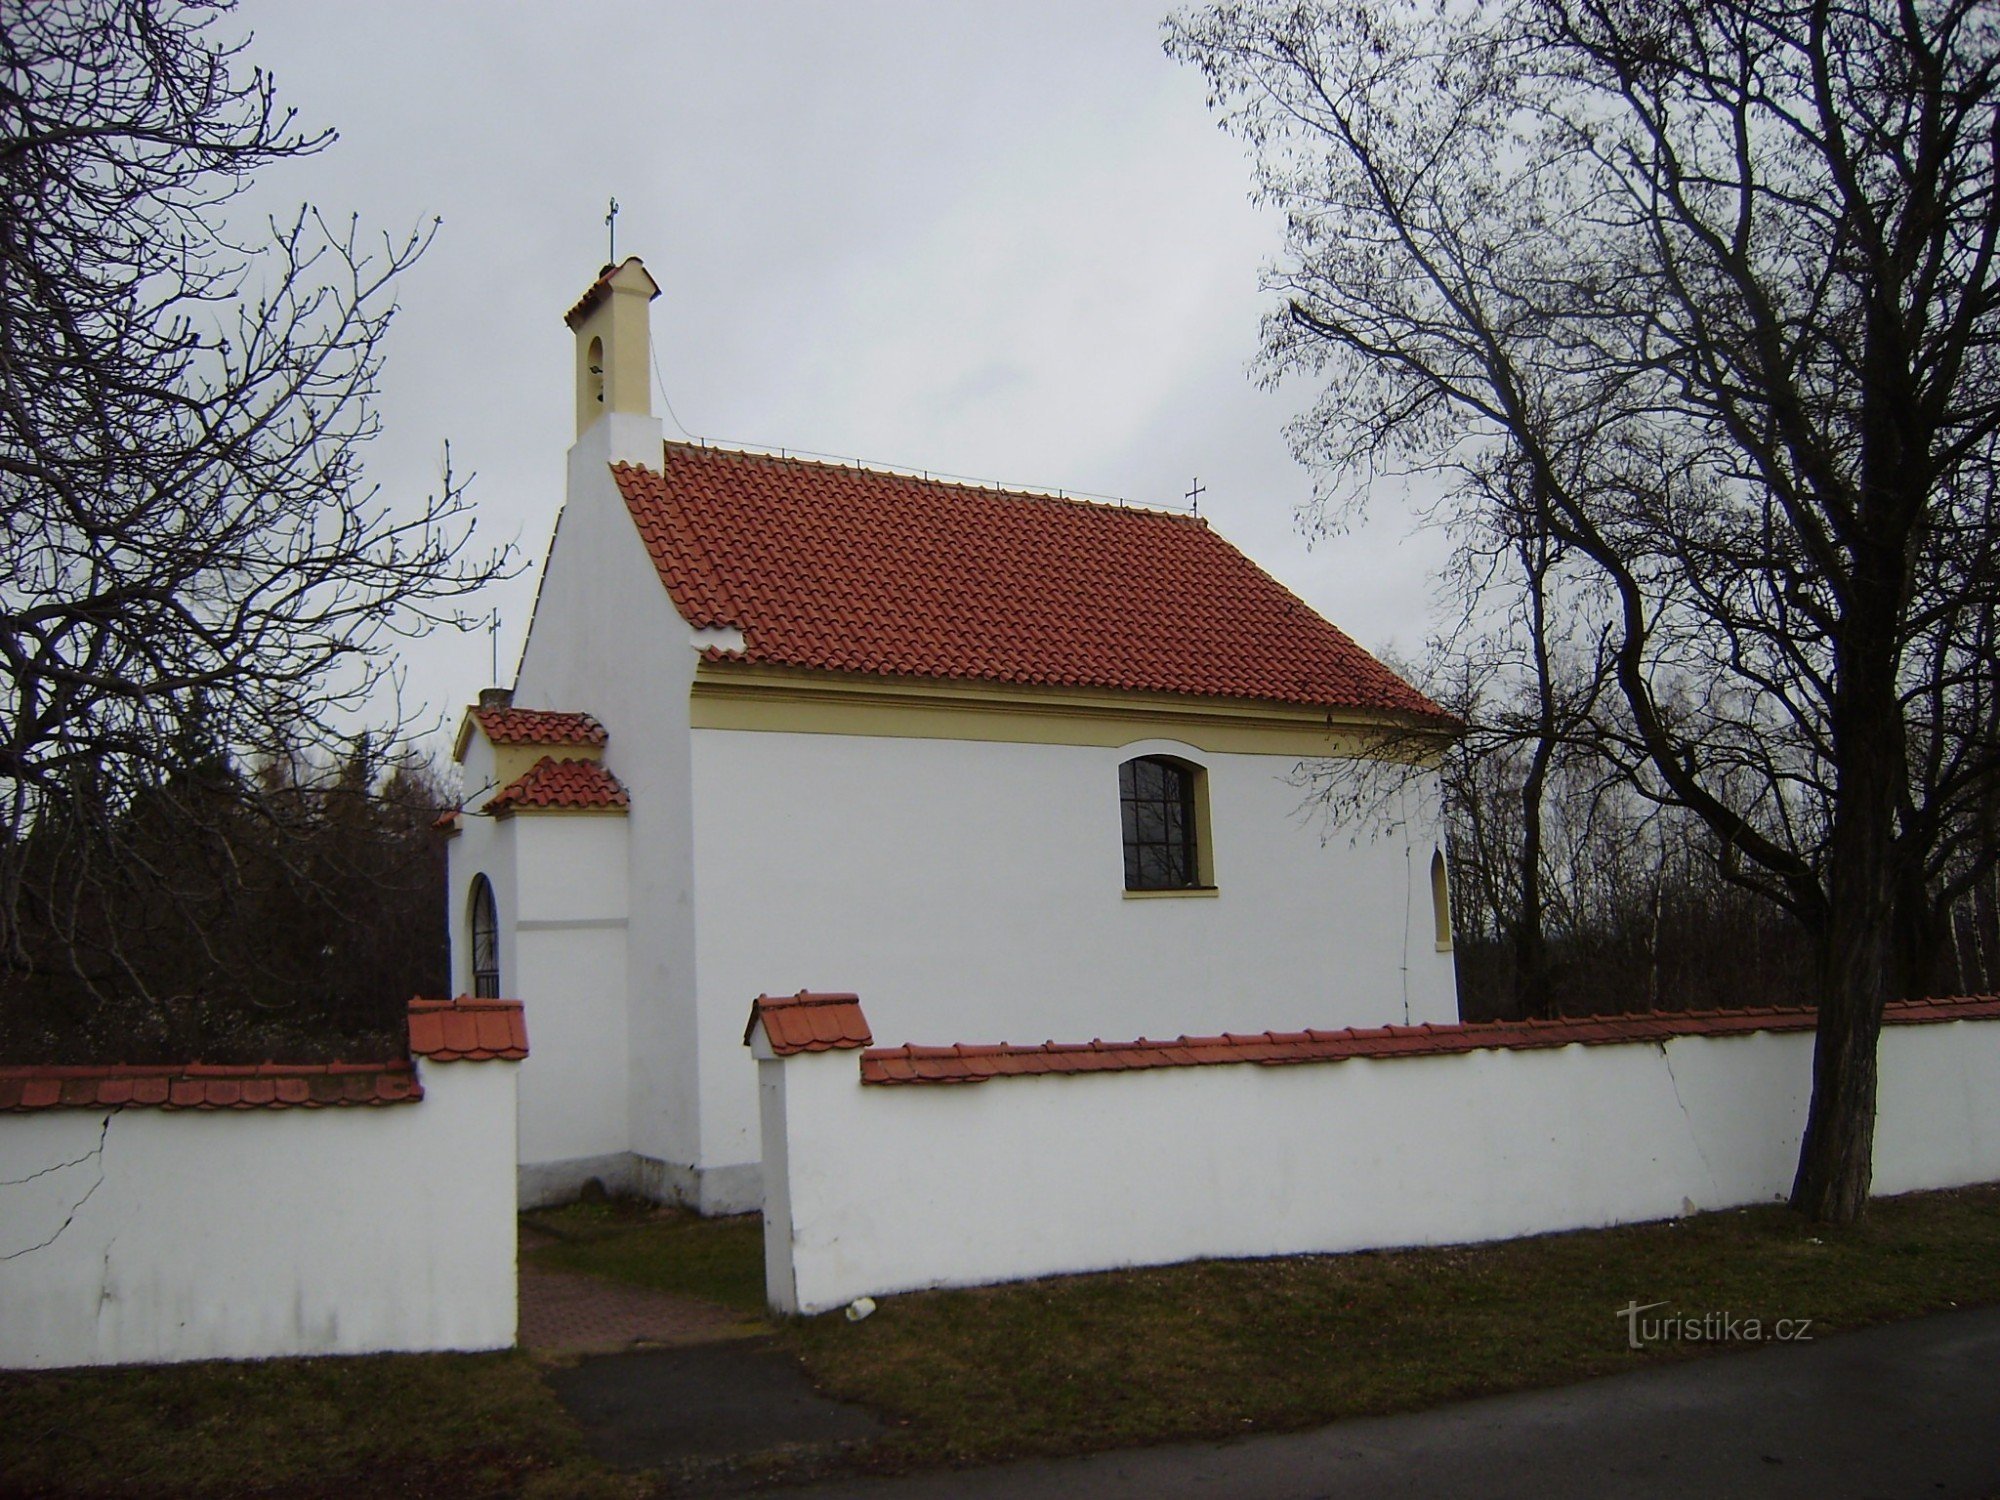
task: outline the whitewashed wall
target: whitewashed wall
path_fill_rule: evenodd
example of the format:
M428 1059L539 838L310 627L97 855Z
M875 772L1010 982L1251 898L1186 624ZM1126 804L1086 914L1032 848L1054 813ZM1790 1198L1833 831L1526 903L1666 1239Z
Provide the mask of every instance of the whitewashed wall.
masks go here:
M1480 1241L1781 1199L1788 1192L1810 1092L1812 1033L1798 1032L1283 1066L1234 1065L999 1079L973 1085L862 1085L853 1050L770 1058L759 1036L761 1112L765 1135L767 1292L778 1309L817 1312L867 1294L1184 1260ZM1880 1194L2000 1179L2000 1021L1890 1026L1883 1031L1875 1188Z
M1452 954L1436 951L1429 868L1438 837L1435 796L1413 796L1399 831L1328 830L1301 809L1306 795L1289 781L1296 757L1215 753L1161 739L1104 747L695 730L698 990L703 997L704 1151L753 1163L760 1150L752 1066L740 1045L743 1008L758 993L858 991L880 1041L1014 1042L1457 1021ZM1207 767L1216 895L1127 900L1124 887L1118 765L1147 753L1175 754Z
M597 1177L616 1190L635 1187L627 1090L629 999L627 975L627 831L625 815L529 810L507 818L515 853L511 876L517 889L512 970L502 973L508 998L521 998L535 1048L520 1066L520 1191L523 1207L569 1200L587 1177Z
M700 1043L695 1027L694 891L688 700L697 658L686 622L675 612L609 470L612 460L659 466L662 450L658 421L614 412L593 427L569 450L567 497L539 588L535 620L513 692L517 707L591 712L609 731L604 761L631 793L624 867L629 916L619 999L626 1015L617 1030L552 1038L542 1013L567 1003L575 985L567 982L547 992L509 988L524 1003L535 1048L525 1067L592 1071L595 1095L624 1110L618 1150L632 1186L713 1209L755 1205L756 1168L706 1183L696 1083ZM597 1155L545 1156L524 1137L523 1186L535 1198L571 1190L586 1176L616 1177L620 1165ZM524 1131L538 1132L546 1112L539 1094L524 1103ZM739 1012L748 994L726 1007ZM574 1149L551 1141L547 1150Z
M51 1109L0 1116L0 1368L29 1368L390 1351L498 1349L514 1344L515 1330L514 1062L420 1063L423 1100L377 1107L203 1111Z

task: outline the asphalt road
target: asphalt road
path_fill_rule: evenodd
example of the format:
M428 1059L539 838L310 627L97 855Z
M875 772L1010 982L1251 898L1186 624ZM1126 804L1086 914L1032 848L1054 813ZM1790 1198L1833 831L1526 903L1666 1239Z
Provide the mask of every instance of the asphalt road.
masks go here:
M1546 1500L1710 1496L1810 1497L1814 1500L1992 1500L2000 1495L2000 1308L1949 1313L1801 1344L1775 1345L1543 1391L1491 1398L1424 1413L1345 1422L1307 1433L1261 1436L1224 1444L1184 1445L877 1481L843 1481L786 1493L871 1500L1101 1500L1252 1497L1256 1500L1355 1500L1437 1496Z

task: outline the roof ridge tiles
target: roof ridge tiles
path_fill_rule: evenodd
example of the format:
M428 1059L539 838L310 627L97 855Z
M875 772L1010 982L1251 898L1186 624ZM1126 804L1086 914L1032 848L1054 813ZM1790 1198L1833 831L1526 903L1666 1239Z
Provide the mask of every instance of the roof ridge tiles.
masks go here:
M939 489L986 497L999 496L1095 510L1110 510L1156 517L1209 530L1207 519L1168 506L1033 487L1022 488L999 482L935 474L922 469L910 473L904 466L855 460L842 461L828 456L782 450L778 453L720 443L665 439L665 458L677 451L708 456L718 455L790 468L822 470L833 476L855 476L896 481L929 489Z

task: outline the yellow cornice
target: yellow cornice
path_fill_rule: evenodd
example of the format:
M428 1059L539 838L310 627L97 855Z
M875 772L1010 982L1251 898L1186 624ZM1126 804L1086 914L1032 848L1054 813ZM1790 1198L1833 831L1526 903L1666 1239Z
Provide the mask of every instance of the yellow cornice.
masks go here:
M1332 709L1230 699L963 680L886 677L705 660L698 665L691 693L691 721L694 728L1082 745L1116 747L1147 739L1170 740L1218 753L1252 753L1310 757L1385 754L1412 760L1432 759L1453 736L1407 715L1358 709Z

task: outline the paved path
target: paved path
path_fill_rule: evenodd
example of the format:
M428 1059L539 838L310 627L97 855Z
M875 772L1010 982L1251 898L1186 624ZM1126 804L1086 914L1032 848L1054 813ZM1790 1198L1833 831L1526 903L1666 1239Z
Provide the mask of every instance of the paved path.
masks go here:
M863 1408L833 1401L815 1391L795 1362L767 1338L590 1358L548 1374L548 1383L581 1426L588 1447L601 1460L621 1469L665 1467L671 1472L698 1472L701 1460L726 1460L779 1451L832 1450L883 1435L881 1423Z
M523 1267L519 1274L519 1341L522 1347L540 1354L608 1353L636 1349L702 1344L753 1336L767 1331L758 1321L708 1302L621 1284L588 1275Z
M816 1393L792 1359L776 1347L763 1320L698 1299L639 1288L593 1276L522 1265L519 1270L519 1343L538 1355L567 1356L546 1377L551 1388L580 1424L588 1447L601 1460L619 1468L658 1468L695 1475L722 1460L715 1472L727 1472L733 1458L776 1451L827 1450L878 1436L881 1424L862 1408L836 1403ZM524 1226L521 1243L524 1253L553 1240Z
M759 1319L699 1299L636 1287L589 1275L536 1268L522 1264L518 1274L518 1341L524 1349L544 1355L577 1355L696 1345L756 1336L769 1332ZM524 1227L520 1244L523 1253L553 1241Z
M1317 1431L873 1481L844 1482L787 1492L801 1497L924 1500L928 1497L1025 1500L1220 1500L1379 1500L1383 1497L1479 1496L1484 1500L1633 1500L1742 1495L1819 1500L1987 1500L2000 1496L2000 1308L1953 1313L1792 1345L1690 1361L1553 1390L1486 1399L1426 1413L1340 1423Z

